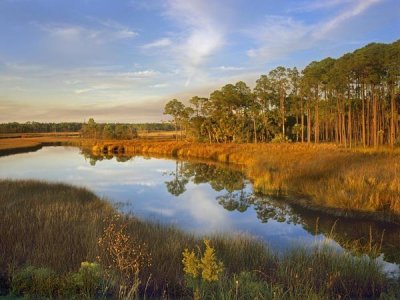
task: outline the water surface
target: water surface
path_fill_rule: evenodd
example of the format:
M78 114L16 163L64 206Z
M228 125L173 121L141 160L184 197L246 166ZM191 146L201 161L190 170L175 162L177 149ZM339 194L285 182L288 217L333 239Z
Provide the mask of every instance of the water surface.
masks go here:
M124 157L95 157L74 147L45 147L39 151L0 157L0 178L29 179L36 179L54 182L63 182L86 187L114 204L121 212L133 214L139 218L174 225L186 231L198 234L227 233L246 233L263 240L273 249L279 252L301 245L309 247L326 240L326 236L335 237L329 242L339 249L368 245L371 235L377 243L384 235L380 259L398 264L400 260L400 226L370 221L340 219L289 205L282 199L254 194L251 183L239 169L220 164L180 161L172 159L148 158L138 156L130 158ZM387 268L398 269L397 265L387 263Z

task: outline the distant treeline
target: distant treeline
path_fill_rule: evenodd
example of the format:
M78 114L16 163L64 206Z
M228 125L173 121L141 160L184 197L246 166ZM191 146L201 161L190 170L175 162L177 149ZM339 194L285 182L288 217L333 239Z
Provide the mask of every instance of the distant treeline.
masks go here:
M11 122L9 123L0 123L0 133L40 133L63 132L77 132L81 131L85 123L74 122L52 123L30 122L21 123L15 122ZM136 124L123 124L128 125L138 131L169 131L174 129L173 125L169 123L140 123ZM100 123L97 125L102 126L107 125L104 123ZM108 124L115 127L116 124Z
M400 90L400 40L391 44L373 43L337 59L328 57L320 61L313 61L300 72L295 68L287 68L280 66L261 76L256 82L255 89L251 89L242 81L232 84L228 84L210 94L209 98L194 97L189 100L191 106L187 107L176 98L166 104L164 113L173 117L175 127L185 130L188 136L200 141L221 142L251 142L284 141L288 140L306 142L333 142L346 146L358 145L371 146L400 144L399 126Z
M83 124L81 131L81 136L85 138L98 139L132 139L138 136L136 127L135 129L132 124L120 124L122 123L114 124L108 124L110 123L102 124L97 124L92 117L88 122Z

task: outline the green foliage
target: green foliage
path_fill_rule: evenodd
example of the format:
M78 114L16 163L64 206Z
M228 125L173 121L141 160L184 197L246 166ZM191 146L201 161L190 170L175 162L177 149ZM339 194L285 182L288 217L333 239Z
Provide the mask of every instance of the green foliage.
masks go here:
M105 275L101 267L98 263L82 262L79 271L76 273L72 273L67 277L66 282L65 289L64 293L69 295L70 297L78 295L86 299L92 299L95 295L105 293Z
M109 139L126 140L130 140L138 136L136 128L130 124L109 124L111 123L103 124L99 124L95 122L93 118L90 118L88 123L84 123L82 127L81 132L82 137L86 138L95 139Z
M26 267L16 271L12 274L11 285L11 292L18 296L22 296L47 298L51 298L55 297L59 294L61 287L61 280L59 276L52 270L48 268L39 268L31 266Z
M276 135L271 141L273 143L281 143L290 142L289 138L286 136L284 136L280 133Z

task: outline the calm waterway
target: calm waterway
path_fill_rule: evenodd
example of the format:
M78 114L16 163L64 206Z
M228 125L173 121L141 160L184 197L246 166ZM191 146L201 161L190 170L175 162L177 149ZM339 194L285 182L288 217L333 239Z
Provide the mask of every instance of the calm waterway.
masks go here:
M186 231L198 234L229 233L245 233L264 240L271 249L280 252L301 245L307 247L313 246L317 243L326 242L326 237L331 234L333 228L334 238L328 241L340 250L354 244L367 245L371 235L378 244L383 234L380 259L385 260L388 271L398 272L400 260L400 226L378 222L345 219L341 219L289 205L284 200L253 193L251 182L239 171L227 165L198 162L179 161L172 159L146 158L141 156L131 157L94 157L75 147L45 147L39 151L0 157L0 178L25 179L34 179L67 183L88 188L115 205L119 211L132 214L142 219L168 224L173 224Z

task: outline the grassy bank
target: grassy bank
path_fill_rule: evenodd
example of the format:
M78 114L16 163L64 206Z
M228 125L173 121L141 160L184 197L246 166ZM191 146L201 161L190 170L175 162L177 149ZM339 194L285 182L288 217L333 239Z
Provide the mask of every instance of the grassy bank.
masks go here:
M328 248L320 248L310 253L299 249L281 258L270 252L262 243L245 236L210 236L210 244L218 261L223 263L223 271L218 274L217 280L209 281L198 278L191 278L182 265L182 253L186 248L195 251L197 256L204 251L203 238L184 233L175 228L144 222L132 217L114 217L116 212L110 205L85 189L65 185L31 181L14 181L2 180L0 184L0 208L3 213L0 223L0 285L2 294L13 293L19 295L83 298L103 295L113 298L117 297L122 286L134 286L137 294L157 297L191 297L196 293L202 297L250 299L257 297L263 299L298 298L375 297L384 295L395 297L398 283L385 277L379 265L366 257L355 258L349 255L336 253ZM139 266L133 277L129 277L119 269L121 265L126 267ZM117 253L119 265L110 260L109 248L121 249ZM105 242L111 236L111 245ZM124 251L124 249L135 249L140 251Z
M400 222L400 159L400 152L389 150L366 150L360 149L350 150L327 144L311 145L289 143L285 144L203 144L183 142L111 142L99 142L93 146L93 153L100 153L107 146L118 146L123 148L125 154L167 155L183 158L202 158L241 165L249 178L253 181L255 189L265 194L292 195L297 204L317 209L322 209L333 214L369 217L396 222Z
M70 134L35 134L26 134L22 137L23 136L3 135L0 139L0 156L2 156L33 151L36 151L40 149L44 146L55 145L81 145L82 140L77 137L78 136Z

